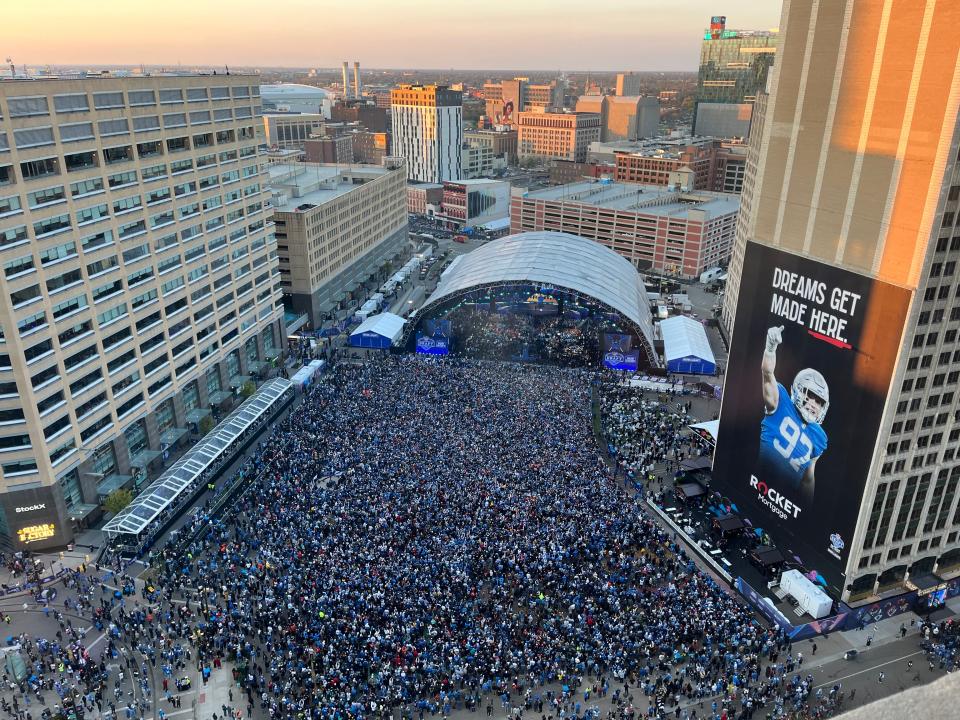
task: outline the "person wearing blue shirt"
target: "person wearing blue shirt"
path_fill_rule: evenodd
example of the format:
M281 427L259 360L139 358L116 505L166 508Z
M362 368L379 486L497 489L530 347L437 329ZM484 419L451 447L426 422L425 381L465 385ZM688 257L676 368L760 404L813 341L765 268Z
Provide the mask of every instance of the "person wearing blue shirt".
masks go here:
M783 326L769 328L767 332L766 345L761 365L765 415L761 423L761 435L758 475L760 480L784 490L796 492L799 500L809 503L813 497L816 463L828 446L827 436L822 427L829 405L829 389L823 374L811 368L801 369L795 377L789 393L777 380L775 375L777 347L783 342Z

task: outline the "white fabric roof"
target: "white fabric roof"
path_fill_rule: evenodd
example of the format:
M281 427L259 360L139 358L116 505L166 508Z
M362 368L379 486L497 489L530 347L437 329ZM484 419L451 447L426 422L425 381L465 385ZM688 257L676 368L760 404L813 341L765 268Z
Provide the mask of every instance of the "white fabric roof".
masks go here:
M692 429L700 429L706 431L715 441L718 435L719 420L712 420L694 424L688 426Z
M443 273L440 283L419 315L423 315L428 307L453 294L484 284L511 281L541 283L581 292L611 307L636 324L644 336L649 348L653 347L652 321L642 279L632 264L612 250L596 242L572 234L550 231L534 231L511 235L492 241L461 257Z
M675 316L659 322L664 344L664 354L667 362L685 357L692 356L705 360L715 364L715 357L710 347L704 326L698 321L685 316Z
M392 313L387 312L371 316L362 322L355 330L351 332L351 337L366 332L374 332L395 342L402 336L403 328L406 321L401 317Z
M274 408L293 385L288 379L275 378L268 381L191 448L152 483L125 508L107 522L103 529L110 539L122 534L136 535L144 530L214 463L219 460L223 452L255 422Z

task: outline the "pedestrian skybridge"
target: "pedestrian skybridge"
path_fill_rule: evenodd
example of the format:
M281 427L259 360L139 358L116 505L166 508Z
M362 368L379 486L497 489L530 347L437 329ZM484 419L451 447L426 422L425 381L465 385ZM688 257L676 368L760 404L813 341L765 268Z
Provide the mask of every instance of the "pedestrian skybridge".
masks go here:
M191 498L199 487L215 475L252 433L256 432L260 427L292 394L292 382L283 378L276 378L267 382L190 449L126 507L106 524L103 529L109 540L119 540L122 544L137 543L145 540L150 531L163 524L162 520L175 512L181 501Z

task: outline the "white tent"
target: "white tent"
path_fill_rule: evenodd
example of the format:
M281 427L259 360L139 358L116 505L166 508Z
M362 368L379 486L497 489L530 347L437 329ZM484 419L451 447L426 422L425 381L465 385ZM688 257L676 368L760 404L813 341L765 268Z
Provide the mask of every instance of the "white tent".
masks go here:
M715 445L718 436L719 420L713 420L689 425L688 427L699 434L704 433L708 436L711 442Z
M675 316L659 322L664 345L664 352L667 368L670 372L703 375L713 375L716 370L716 362L702 323L686 316Z
M401 317L392 313L387 312L368 317L350 334L350 345L356 347L369 347L388 348L401 338L406 321Z

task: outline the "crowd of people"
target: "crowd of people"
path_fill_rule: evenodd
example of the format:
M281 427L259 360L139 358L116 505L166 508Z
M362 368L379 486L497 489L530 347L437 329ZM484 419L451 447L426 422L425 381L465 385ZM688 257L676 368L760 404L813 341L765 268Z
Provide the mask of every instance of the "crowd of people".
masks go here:
M620 472L641 479L650 479L658 466L665 471L676 466L685 458L699 455L703 450L702 441L684 429L691 422L689 414L690 401L676 396L664 398L657 394L625 384L619 373L613 373L601 384L600 397L604 436Z
M604 462L595 444L590 400L597 375L583 370L407 355L367 364L338 364L260 444L243 469L246 486L228 512L217 515L209 502L168 546L153 549L145 583L136 586L116 557L109 585L80 572L68 579L77 598L69 612L92 619L105 634L99 661L75 635L68 617L61 618L57 641L20 640L32 668L19 687L24 702L6 708L12 718L31 720L26 698L53 688L78 709L95 707L114 718L160 717L180 707L178 676L191 670L206 680L227 662L233 670L230 700L212 720L254 717L281 720L421 720L468 710L520 720L523 713L546 720L599 720L598 699L608 707L607 720L650 718L750 718L762 708L840 707L841 697L818 698L784 634L764 624L694 564L671 534L649 518L638 495ZM608 433L626 422L617 455L638 469L685 449L676 439L683 415L646 404L610 382L600 385ZM124 672L136 677L135 696L123 691Z

